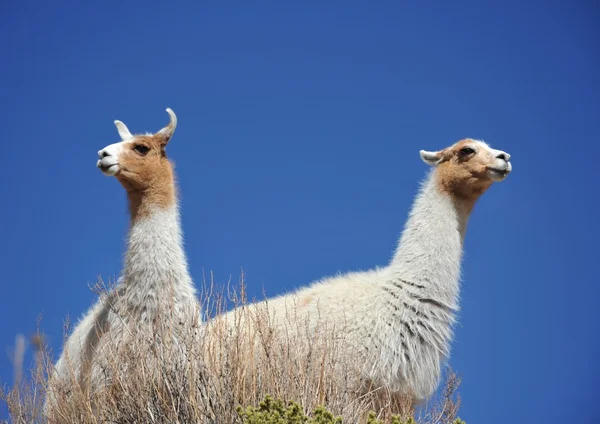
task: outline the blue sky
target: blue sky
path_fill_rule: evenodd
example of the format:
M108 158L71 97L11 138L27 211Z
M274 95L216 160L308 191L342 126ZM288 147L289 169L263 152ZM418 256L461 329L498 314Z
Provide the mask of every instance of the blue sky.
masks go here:
M461 315L450 362L463 379L461 416L470 423L539 422L597 422L600 416L598 400L600 320L598 316L598 178L600 94L599 8L590 2L528 1L483 2L472 0L457 2L315 2L262 2L258 5L108 1L95 8L79 2L4 1L0 7L1 56L0 111L3 159L0 216L0 312L0 382L12 380L7 351L17 333L32 334L39 318L54 350L60 349L63 322L68 313L78 318L95 299L87 284L119 274L128 220L125 195L117 182L102 175L95 166L97 150L119 139L112 120L122 119L133 132L155 131L167 123L166 106L178 114L179 125L168 152L176 163L182 195L182 216L191 271L196 280L213 271L217 282L237 281L243 267L251 296L275 295L339 271L365 269L388 262L425 169L417 151L440 149L463 137L481 138L512 155L514 171L506 181L491 188L476 206L466 236Z

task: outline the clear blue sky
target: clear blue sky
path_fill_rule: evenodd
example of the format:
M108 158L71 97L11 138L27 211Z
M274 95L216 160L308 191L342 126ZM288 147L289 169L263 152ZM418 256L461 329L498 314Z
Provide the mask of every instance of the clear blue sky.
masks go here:
M600 97L599 8L590 1L482 1L380 2L265 2L227 7L203 2L104 2L94 9L79 2L8 1L0 4L0 116L3 162L0 189L0 279L0 381L13 378L6 351L17 333L33 333L38 317L55 351L60 348L63 321L68 313L78 318L95 299L87 284L119 274L128 220L125 195L116 180L105 177L95 167L97 150L119 139L112 120L121 119L135 132L158 130L169 120L164 108L173 107L180 123L169 149L179 175L187 253L195 280L212 270L218 282L236 281L243 266L251 295L278 294L339 271L365 269L388 262L426 166L418 158L419 149L440 149L463 137L481 138L512 155L514 171L506 181L493 187L478 203L467 231L461 315L450 362L463 378L461 416L471 424L517 422L598 422L600 366L598 178Z

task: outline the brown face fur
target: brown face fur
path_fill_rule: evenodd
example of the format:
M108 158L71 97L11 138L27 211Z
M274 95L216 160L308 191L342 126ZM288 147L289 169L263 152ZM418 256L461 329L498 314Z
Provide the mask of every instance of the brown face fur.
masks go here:
M490 187L494 181L490 177L488 173L488 167L493 163L495 159L487 149L479 148L473 153L466 153L462 149L469 148L478 142L470 139L464 139L452 146L441 151L442 161L437 167L437 177L440 189L461 200L469 200L474 201Z
M150 188L160 181L165 179L170 180L170 175L172 174L171 165L167 158L165 150L166 142L159 133L158 135L137 135L133 140L126 142L124 148L119 155L120 172L115 177L125 186L127 190L146 190Z
M173 169L171 164L166 155L165 148L171 139L177 124L177 118L173 111L169 108L165 109L171 117L168 125L153 135L132 135L122 121L114 121L122 141L108 146L98 152L99 159L97 163L98 168L106 175L115 176L127 191L128 195L132 219L151 212L153 208L157 206L163 208L173 205L175 201L175 189Z
M137 136L125 145L119 156L120 172L115 176L128 192L132 212L144 214L145 207L152 205L166 208L175 202L175 191L172 165L166 156L165 147L168 141L161 133L149 136Z
M110 176L115 176L127 191L132 219L151 212L153 208L157 206L163 208L173 205L175 201L175 189L173 169L171 164L166 155L165 148L171 139L177 124L177 118L171 108L166 109L171 118L168 125L153 135L132 135L122 121L114 121L122 141L111 144L98 152L99 159L97 165L104 174Z

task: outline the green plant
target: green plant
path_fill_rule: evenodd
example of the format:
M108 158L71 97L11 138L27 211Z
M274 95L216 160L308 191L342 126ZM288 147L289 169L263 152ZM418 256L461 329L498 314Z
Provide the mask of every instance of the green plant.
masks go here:
M241 419L243 424L342 424L342 417L337 417L323 406L318 406L310 416L305 414L299 404L293 401L288 403L287 408L282 400L275 400L268 394L258 407L250 406L243 408L240 405L237 409L238 414ZM388 421L391 424L417 424L417 422L411 417L403 421L399 416L395 415ZM366 424L387 424L386 422L378 419L374 411L370 411L367 417ZM467 424L458 418L451 424Z
M336 417L322 406L317 407L312 414L312 417L307 416L297 402L289 402L287 408L281 400L275 400L268 394L258 407L249 406L245 408L238 407L238 413L241 419L244 424L342 424L342 417Z

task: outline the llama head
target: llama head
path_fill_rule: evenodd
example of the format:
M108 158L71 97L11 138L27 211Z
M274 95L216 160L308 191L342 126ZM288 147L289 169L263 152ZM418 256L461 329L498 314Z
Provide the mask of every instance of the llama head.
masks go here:
M421 150L420 155L424 162L430 165L435 166L439 182L444 189L455 194L468 196L481 194L494 182L503 181L511 171L510 155L503 151L493 149L482 141L470 139L464 139L440 151L432 152Z
M167 108L166 110L170 116L170 123L155 134L132 135L124 123L118 120L114 122L122 141L107 146L98 152L99 159L96 166L107 176L115 176L128 191L145 190L159 183L172 179L172 170L171 165L166 156L165 149L173 134L177 124L177 117L171 109Z

